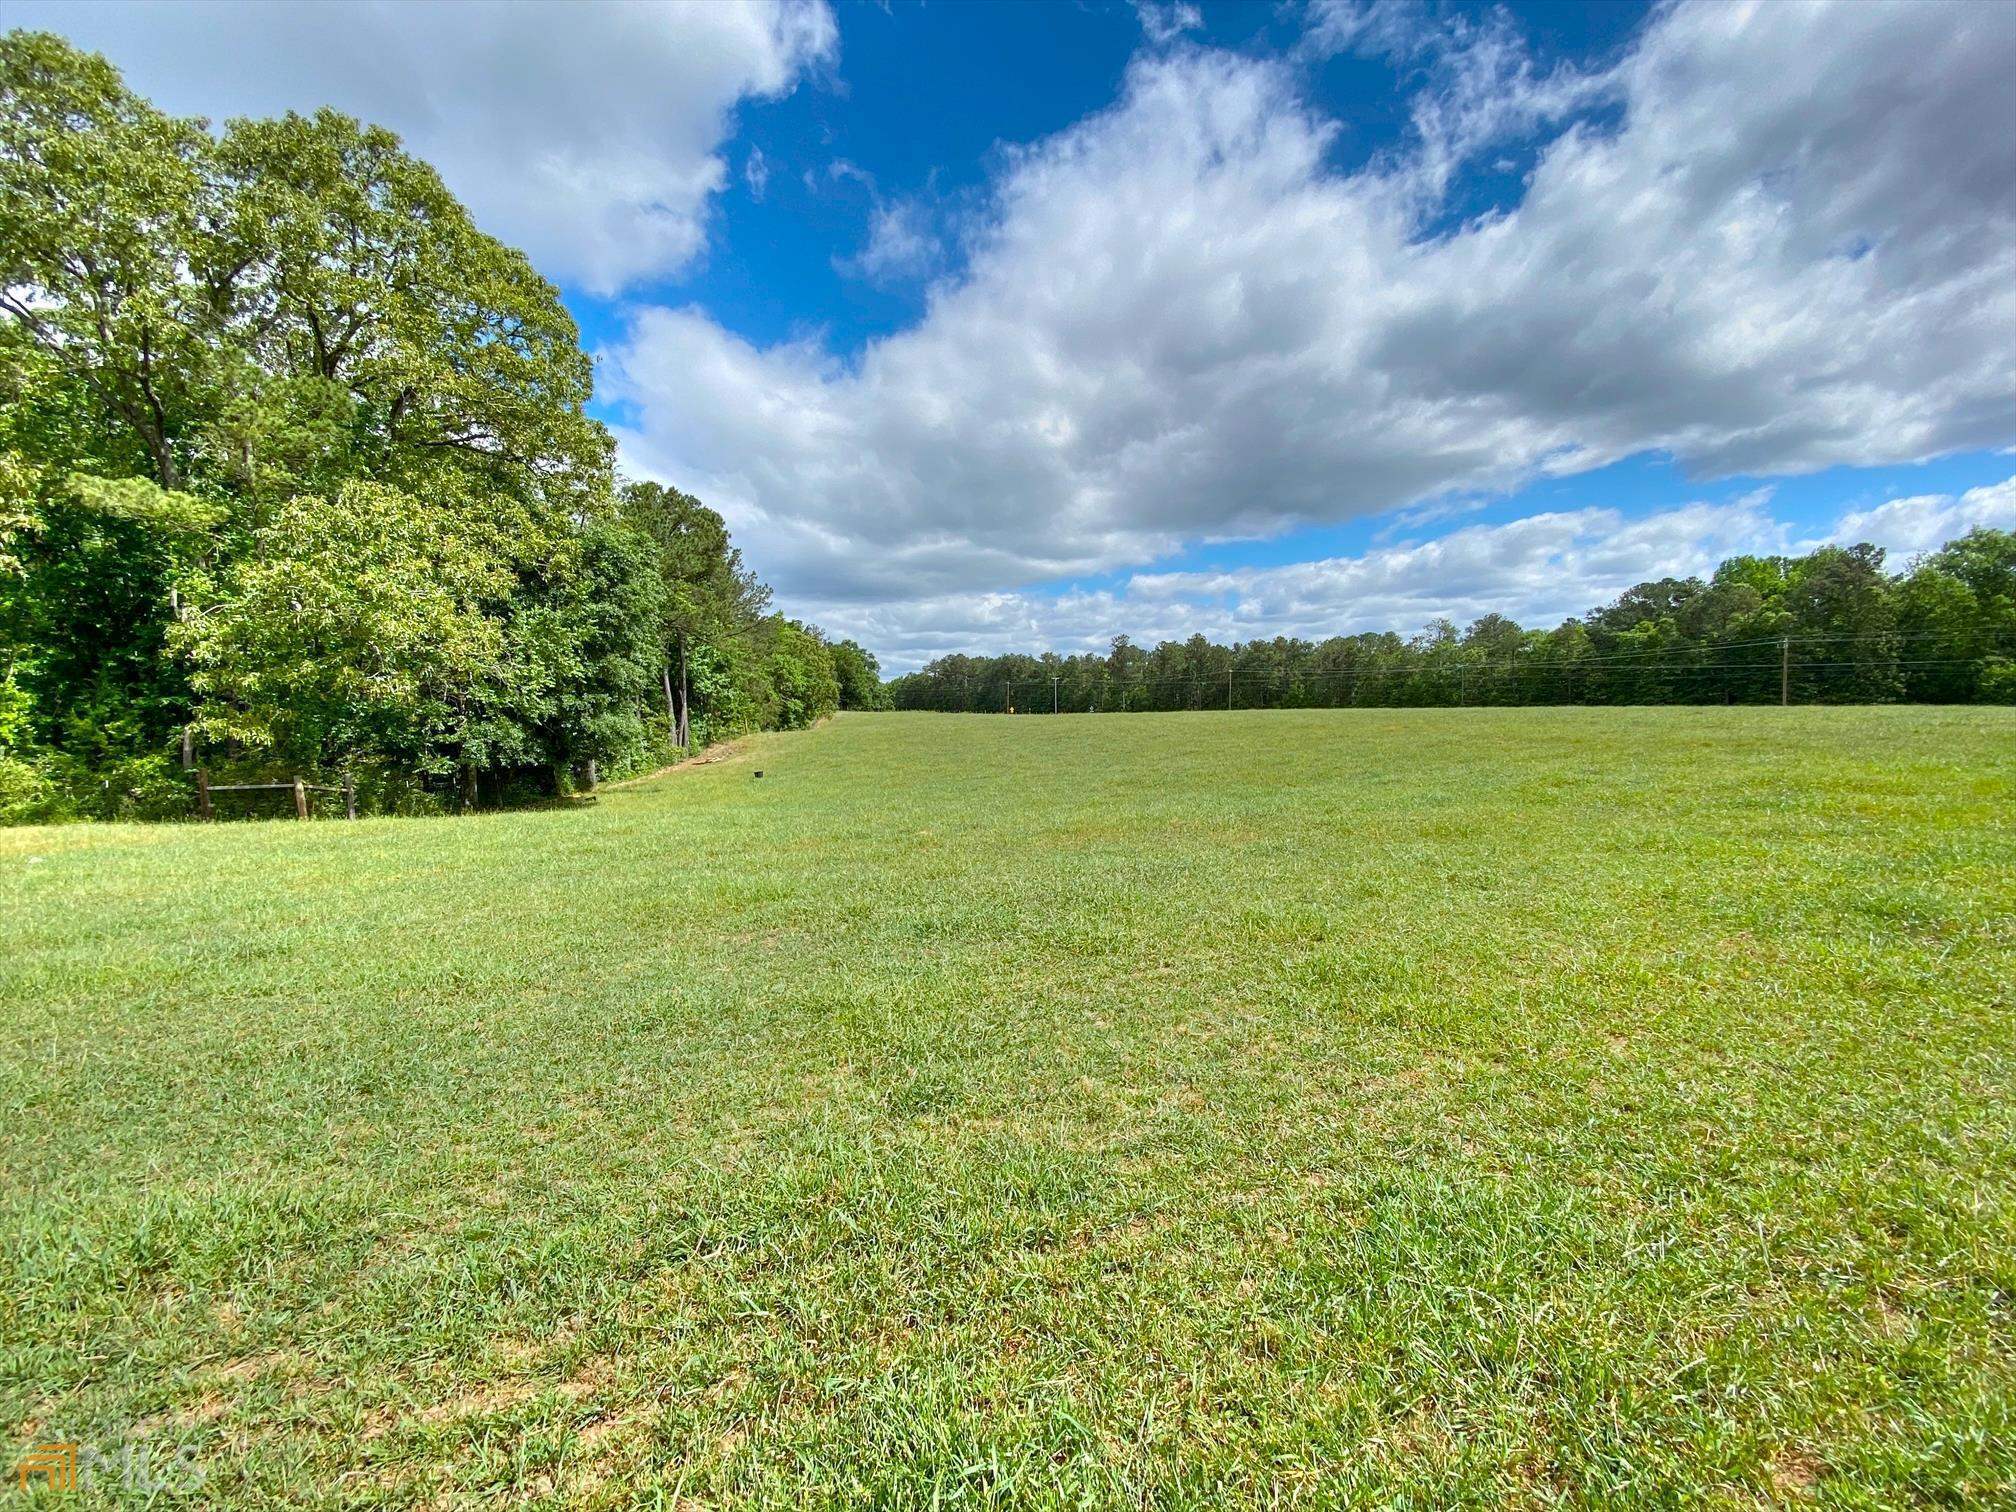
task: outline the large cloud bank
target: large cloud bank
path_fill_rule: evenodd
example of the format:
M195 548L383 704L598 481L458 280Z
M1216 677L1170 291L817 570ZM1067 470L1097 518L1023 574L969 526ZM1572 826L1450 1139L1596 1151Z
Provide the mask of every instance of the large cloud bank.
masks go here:
M2016 179L2010 174L2016 7L1688 3L1657 13L1629 53L1600 73L1539 72L1503 24L1424 32L1393 11L1322 7L1309 45L1375 47L1424 59L1409 146L1347 173L1332 166L1340 126L1310 106L1299 64L1191 47L1177 38L1138 57L1113 108L1009 156L989 201L917 324L842 362L814 342L757 348L693 308L644 308L605 362L606 380L627 407L626 460L720 503L788 601L909 658L980 627L1031 583L1144 563L1184 542L1282 531L1663 450L1705 476L1897 462L2010 439L2016 327ZM1507 207L1451 225L1448 195L1467 165L1517 152L1532 166ZM1573 517L1599 536L1622 524L1599 514Z

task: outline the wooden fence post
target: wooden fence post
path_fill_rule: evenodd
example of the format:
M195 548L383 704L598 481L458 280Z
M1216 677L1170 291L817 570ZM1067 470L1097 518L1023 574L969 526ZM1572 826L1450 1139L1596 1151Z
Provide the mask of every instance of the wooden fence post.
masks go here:
M357 819L354 783L354 778L346 772L342 789L346 810L346 819L353 820Z
M308 799L303 779L298 776L293 780L293 790L295 806L298 818L305 821L309 818Z
M196 770L196 785L199 815L201 819L207 822L214 822L214 818L207 777L207 770L199 766Z

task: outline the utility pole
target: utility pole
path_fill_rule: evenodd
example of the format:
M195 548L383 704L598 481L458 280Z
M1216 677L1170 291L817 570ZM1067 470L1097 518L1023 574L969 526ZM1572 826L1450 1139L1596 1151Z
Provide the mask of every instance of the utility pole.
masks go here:
M1059 677L1054 674L1051 678L1053 690L1053 714L1058 713L1058 691Z
M1228 665L1227 686L1227 702L1226 706L1228 713L1233 707L1233 693L1234 671L1232 665Z
M1789 706L1789 672L1790 668L1789 649L1789 636L1781 638L1781 706Z

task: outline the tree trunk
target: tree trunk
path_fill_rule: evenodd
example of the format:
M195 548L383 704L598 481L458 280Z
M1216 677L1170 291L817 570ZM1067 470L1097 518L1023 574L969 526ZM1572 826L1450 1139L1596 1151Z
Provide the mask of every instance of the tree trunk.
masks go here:
M690 712L686 648L682 636L679 648L680 671L679 690L679 704L677 720L677 743L682 750L690 748Z

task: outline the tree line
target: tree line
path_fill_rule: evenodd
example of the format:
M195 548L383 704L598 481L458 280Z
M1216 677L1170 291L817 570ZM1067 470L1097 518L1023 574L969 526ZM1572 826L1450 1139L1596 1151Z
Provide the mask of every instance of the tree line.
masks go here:
M1883 551L1871 545L1825 546L1803 556L1740 556L1724 562L1710 578L1664 578L1635 585L1612 602L1551 629L1528 629L1495 612L1462 629L1440 618L1409 638L1388 631L1312 640L1284 637L1224 646L1198 635L1145 648L1120 635L1107 653L943 657L888 684L891 704L898 709L1022 713L1351 706L1829 702L2016 703L2016 533L1982 528L1918 559L1901 575L1885 571Z
M370 805L409 810L463 808L567 789L594 770L621 774L743 729L793 727L882 696L874 657L777 613L715 512L679 490L617 477L610 434L587 413L592 366L557 292L520 253L483 234L433 171L387 132L331 111L209 126L166 114L128 90L111 64L44 33L0 37L0 819L186 813L192 760L229 771L349 773Z

